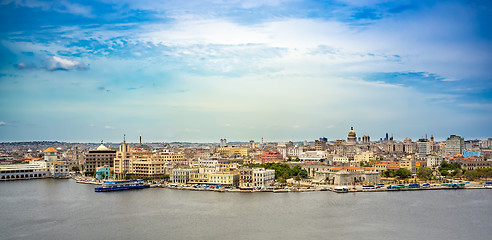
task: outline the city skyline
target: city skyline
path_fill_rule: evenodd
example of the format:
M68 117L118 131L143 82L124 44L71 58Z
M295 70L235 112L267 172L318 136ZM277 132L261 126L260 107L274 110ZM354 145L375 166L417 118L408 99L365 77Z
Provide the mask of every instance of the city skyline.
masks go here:
M0 27L0 142L13 141L56 140L72 142L121 142L124 134L136 143L140 135L148 142L217 142L221 137L236 141L289 141L313 140L323 136L331 140L346 138L348 130L353 126L358 138L368 134L373 142L388 133L400 140L408 137L415 141L427 134L441 141L453 134L469 139L486 139L492 136L492 69L492 31L488 25L492 20L491 3L475 1L329 1L321 3L312 1L188 1L144 2L128 0L118 1L5 1L0 2L0 18L3 23Z

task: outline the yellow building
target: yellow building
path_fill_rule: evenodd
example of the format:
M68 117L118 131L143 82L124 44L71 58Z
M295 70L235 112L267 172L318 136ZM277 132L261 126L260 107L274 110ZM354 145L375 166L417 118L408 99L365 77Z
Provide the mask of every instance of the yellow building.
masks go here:
M181 163L185 162L185 159L183 154L181 153L177 153L171 152L165 151L167 152L161 152L154 155L153 154L153 159L154 157L156 161L166 162Z
M366 152L359 154L354 155L354 161L357 162L370 162L374 161L374 153L371 151L366 151Z
M220 154L222 156L228 157L235 156L248 156L249 150L249 148L241 147L234 145L224 145L226 146L221 146L216 149L216 152Z
M209 180L209 184L220 185L234 186L238 186L239 184L239 176L240 176L238 171L222 170L220 170L210 175Z

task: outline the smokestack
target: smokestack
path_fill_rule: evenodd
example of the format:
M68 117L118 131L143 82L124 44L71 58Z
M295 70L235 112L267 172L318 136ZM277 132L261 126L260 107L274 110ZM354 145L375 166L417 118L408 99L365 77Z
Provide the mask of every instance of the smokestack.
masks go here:
M142 137L140 135L140 145L142 145Z

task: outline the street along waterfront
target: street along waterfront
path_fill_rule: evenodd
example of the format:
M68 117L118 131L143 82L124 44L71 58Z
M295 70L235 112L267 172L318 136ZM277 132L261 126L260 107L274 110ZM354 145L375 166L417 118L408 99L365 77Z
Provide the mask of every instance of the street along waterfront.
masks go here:
M274 238L291 239L323 239L327 238L344 239L387 239L391 238L410 239L425 237L429 239L489 239L491 232L490 225L492 190L411 191L337 194L327 191L281 194L262 193L252 194L182 191L161 188L130 191L109 192L102 194L94 192L94 184L76 184L75 180L59 179L40 179L36 180L1 182L0 187L0 230L3 239L186 239L270 239Z

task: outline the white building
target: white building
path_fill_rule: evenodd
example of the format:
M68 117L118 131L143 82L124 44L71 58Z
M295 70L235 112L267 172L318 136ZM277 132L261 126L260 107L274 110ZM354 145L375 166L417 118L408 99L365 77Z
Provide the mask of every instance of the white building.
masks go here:
M50 177L50 172L48 167L45 161L33 161L28 164L18 164L0 165L0 180L9 180L22 179L43 178Z
M418 152L418 156L420 157L424 157L430 154L431 149L430 144L430 142L426 139L419 139L418 143L417 141Z
M427 167L439 167L442 161L444 161L444 157L436 156L428 156L426 157Z
M275 170L271 169L258 168L254 168L253 171L253 187L255 188L264 189L274 184L275 180Z
M59 162L57 154L59 152L52 147L50 147L43 151L44 155L44 159L49 169L50 175L55 178L63 177L67 177L70 175L69 172L69 165L64 161L60 161Z
M301 154L299 158L302 160L300 161L309 162L323 162L327 164L330 164L330 160L334 159L332 158L334 157L330 154L324 151L306 151Z
M184 184L188 183L188 182L190 178L190 173L198 173L199 171L199 169L173 169L172 172L172 182L175 183L180 183Z
M450 137L446 140L445 153L446 156L453 156L457 154L462 154L463 149L464 145L464 140L462 137L454 135L450 135Z

